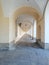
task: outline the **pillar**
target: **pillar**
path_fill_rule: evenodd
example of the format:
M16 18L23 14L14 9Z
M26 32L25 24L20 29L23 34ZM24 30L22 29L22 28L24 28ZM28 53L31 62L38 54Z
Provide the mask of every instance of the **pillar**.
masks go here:
M49 2L48 2L45 13L45 49L49 49Z

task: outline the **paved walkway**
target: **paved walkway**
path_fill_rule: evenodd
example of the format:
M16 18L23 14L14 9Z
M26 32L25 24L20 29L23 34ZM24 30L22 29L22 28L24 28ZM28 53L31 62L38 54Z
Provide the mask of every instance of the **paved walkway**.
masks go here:
M17 46L15 50L7 51L9 50L0 51L0 65L49 65L49 50L45 50L43 49L30 47L28 46L29 47L25 46Z

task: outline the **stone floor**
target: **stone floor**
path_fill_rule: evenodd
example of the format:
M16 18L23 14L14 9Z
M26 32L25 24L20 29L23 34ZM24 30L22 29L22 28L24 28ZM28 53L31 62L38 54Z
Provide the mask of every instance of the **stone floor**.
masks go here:
M22 46L18 45L18 47L17 45L15 50L9 50L11 51L7 50L0 50L0 65L49 65L49 50L45 50L38 47L38 48L31 47L27 46ZM36 47L37 47L37 46L36 45Z

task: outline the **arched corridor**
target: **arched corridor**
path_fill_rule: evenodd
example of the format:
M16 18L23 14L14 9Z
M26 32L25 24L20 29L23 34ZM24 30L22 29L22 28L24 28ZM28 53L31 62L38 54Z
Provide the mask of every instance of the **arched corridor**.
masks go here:
M39 47L41 46L37 44L36 39L36 23L35 19L31 16L26 14L22 14L24 15L21 15L17 18L15 26L16 26L16 30L15 28L16 31L15 36L16 34L15 42L16 47L17 45L24 46Z
M49 28L48 30L49 26L49 0L37 0L39 1L35 0L0 0L0 65L49 65Z
M9 21L11 24L12 22L10 22L12 20L13 21L13 24L12 24L13 26L11 27L11 25L9 26L10 28L14 28L9 31L10 32L9 35L11 35L9 36L9 39L11 38L12 41L12 38L15 38L13 39L14 43L16 43L17 46L17 43L15 42L18 40L22 37L22 35L27 33L27 34L30 34L32 36L33 39L35 35L35 43L37 39L39 39L39 37L40 35L38 36L38 34L39 32L37 31L36 30L39 28L35 27L35 25L37 26L37 24L34 23L38 23L38 19L42 18L42 16L34 8L31 8L31 7L22 7L17 10L14 12L13 16L10 18L10 21ZM13 46L10 46L11 44L9 44L9 47L11 48L11 47L13 47ZM14 33L10 31L14 31ZM40 32L41 33L44 34L44 33ZM15 35L17 35L16 37ZM11 36L14 36L14 37ZM34 42L31 42L34 43ZM34 12L36 12L34 13ZM18 25L16 26L16 25ZM16 30L16 29L18 29ZM44 38L44 36L43 37ZM28 10L29 10L29 11ZM28 12L27 12L28 11ZM31 11L32 11L32 12ZM14 25L13 24L14 24ZM41 25L41 24L40 25ZM44 28L43 28L44 29ZM34 32L35 31L35 32ZM36 34L35 34L36 33ZM11 37L12 37L12 38ZM38 38L37 37L38 37ZM44 40L43 40L44 41Z

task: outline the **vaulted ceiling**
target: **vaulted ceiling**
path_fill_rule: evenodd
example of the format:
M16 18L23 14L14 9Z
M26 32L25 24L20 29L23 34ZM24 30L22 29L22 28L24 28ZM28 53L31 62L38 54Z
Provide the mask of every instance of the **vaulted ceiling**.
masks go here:
M43 15L43 13L44 11L48 0L1 0L1 3L4 14L4 16L8 17L12 14L14 10L19 8L23 6L26 6L34 8L40 13Z
M17 18L16 22L20 27L23 31L27 32L31 27L32 26L34 25L34 21L35 21L33 17L29 15L23 14L25 15L21 15Z
M18 17L16 21L18 24L24 22L28 22L33 25L35 20L34 19L32 16L25 14L18 16Z

